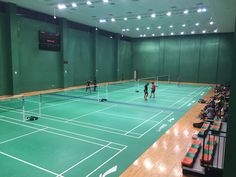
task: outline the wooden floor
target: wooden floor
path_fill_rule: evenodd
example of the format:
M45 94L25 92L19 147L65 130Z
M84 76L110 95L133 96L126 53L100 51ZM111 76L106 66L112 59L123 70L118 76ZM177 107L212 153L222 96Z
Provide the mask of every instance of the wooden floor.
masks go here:
M200 130L192 126L193 122L200 121L196 118L200 111L205 105L197 103L190 111L186 113L182 119L181 119L171 128L157 141L140 157L119 177L188 177L182 174L181 162L192 142L192 135ZM205 97L206 101L214 94L212 89Z

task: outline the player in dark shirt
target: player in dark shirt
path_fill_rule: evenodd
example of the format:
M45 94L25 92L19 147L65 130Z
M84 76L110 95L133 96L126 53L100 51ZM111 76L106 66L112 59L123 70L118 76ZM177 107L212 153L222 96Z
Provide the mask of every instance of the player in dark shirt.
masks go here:
M144 90L144 99L146 102L148 95L148 87L149 83L147 83L146 85L145 83Z
M86 93L89 89L90 94L91 92L91 86L90 88L91 81L88 80L86 86Z
M97 84L96 79L94 79L93 84L94 88L94 92L96 92Z

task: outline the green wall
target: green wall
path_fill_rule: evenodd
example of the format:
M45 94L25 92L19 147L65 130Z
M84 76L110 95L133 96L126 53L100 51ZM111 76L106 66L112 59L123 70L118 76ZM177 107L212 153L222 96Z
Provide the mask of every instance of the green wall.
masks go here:
M50 32L58 32L58 26L51 24L39 21L32 20L27 18L19 17L17 21L18 27L17 33L18 39L18 54L20 62L19 61L20 88L20 92L24 92L38 90L42 90L56 88L60 87L61 78L60 77L62 61L61 60L61 56L60 52L49 51L39 50L38 47L38 31L40 30Z
M0 13L0 95L7 95L11 94L11 62L9 56L8 57L9 50L7 41L8 40L7 37L8 33L7 30L8 30L6 25L7 23L7 19L5 14Z
M172 81L176 81L179 76L180 80L186 82L215 83L221 83L226 82L230 80L231 71L230 67L232 63L233 52L233 34L211 34L209 35L181 36L171 37L166 37L150 39L138 39L133 42L133 53L134 69L136 69L139 77L145 77L170 74Z

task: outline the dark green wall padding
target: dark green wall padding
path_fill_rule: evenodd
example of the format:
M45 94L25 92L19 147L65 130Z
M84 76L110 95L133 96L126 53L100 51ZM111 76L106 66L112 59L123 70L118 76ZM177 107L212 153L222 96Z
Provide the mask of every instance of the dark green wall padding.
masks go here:
M139 77L146 77L160 75L166 75L170 74L171 80L176 82L177 78L184 82L215 83L222 83L230 81L231 72L231 68L233 53L233 34L213 34L209 35L203 35L185 36L169 37L150 39L138 39L133 42L133 55L134 69L137 70Z

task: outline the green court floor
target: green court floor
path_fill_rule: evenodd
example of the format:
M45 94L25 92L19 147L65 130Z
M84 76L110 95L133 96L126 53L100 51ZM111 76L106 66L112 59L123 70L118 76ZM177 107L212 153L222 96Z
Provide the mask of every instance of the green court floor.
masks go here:
M53 176L62 177L103 177L107 176L112 177L117 177L130 165L149 147L157 140L187 112L198 100L212 88L207 86L182 85L178 86L174 84L159 84L156 94L156 98L151 98L144 102L143 96L142 85L140 87L140 92L136 92L136 87L119 87L118 85L108 87L107 102L98 102L96 99L98 95L93 92L86 97L76 98L76 94L81 90L76 90L57 93L63 96L48 95L25 97L24 114L20 108L21 100L19 99L10 100L1 103L0 114L0 162L1 166L0 177L49 177ZM22 121L22 116L26 117L32 115L41 117L35 121ZM19 104L19 109L10 109L9 107L15 104ZM64 93L71 93L72 97L64 98Z

